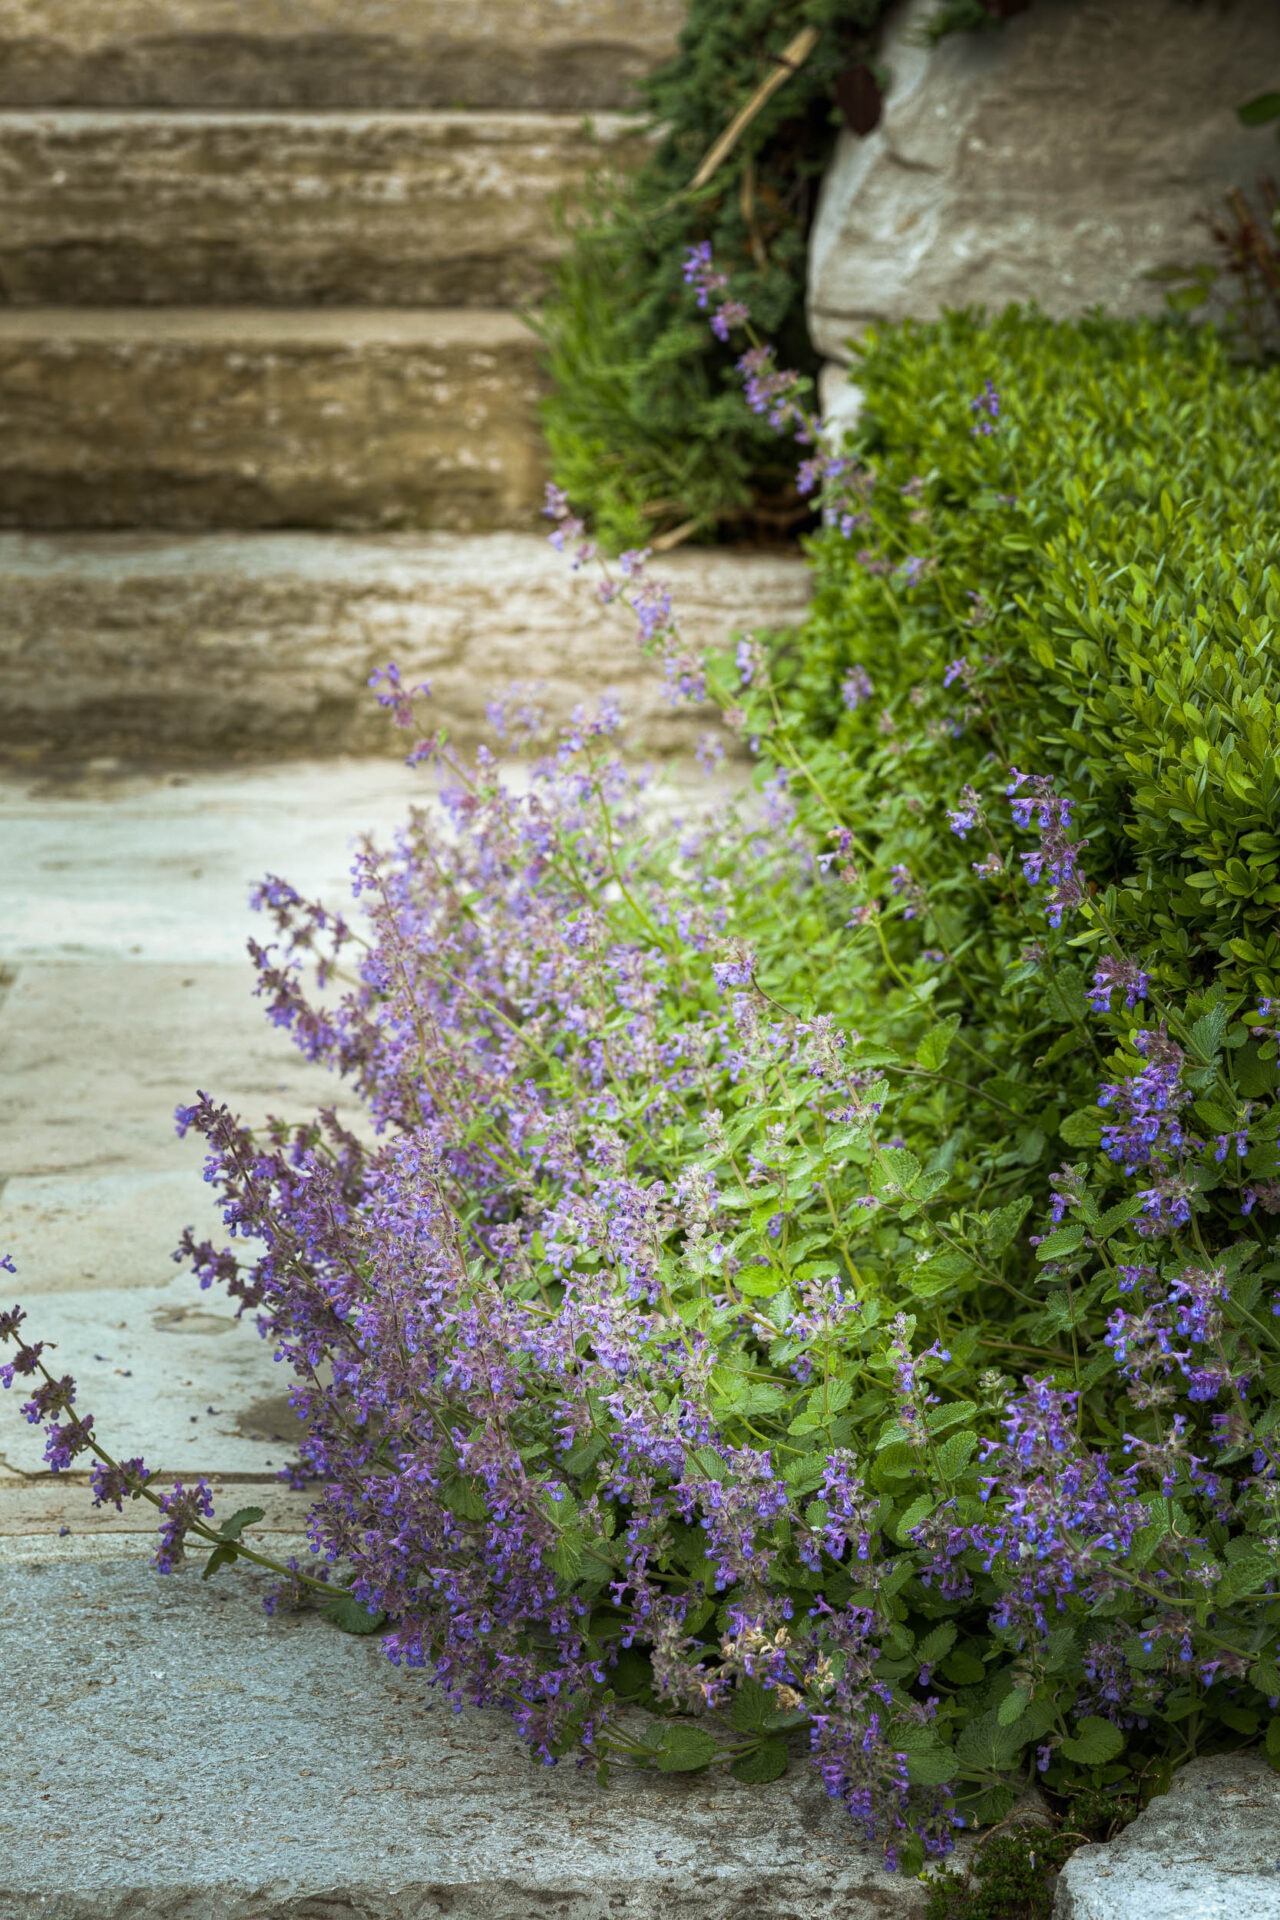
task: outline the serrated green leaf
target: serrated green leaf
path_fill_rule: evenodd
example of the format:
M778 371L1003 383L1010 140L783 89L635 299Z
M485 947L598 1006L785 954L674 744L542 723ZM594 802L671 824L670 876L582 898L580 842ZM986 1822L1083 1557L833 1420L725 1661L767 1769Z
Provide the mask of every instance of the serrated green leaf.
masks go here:
M1014 1238L1031 1207L1032 1201L1030 1194L1024 1196L1002 1207L991 1215L987 1223L985 1238L991 1252L997 1254L1004 1251Z
M758 1682L748 1678L740 1681L736 1689L730 1706L729 1719L734 1730L741 1733L751 1733L761 1730L773 1696Z
M1029 1704L1029 1695L1015 1687L1000 1703L996 1713L999 1726L1010 1726L1020 1719Z
M1062 1225L1041 1241L1036 1250L1037 1260L1043 1261L1065 1257L1078 1250L1082 1244L1084 1237L1083 1228L1076 1223Z
M1254 1662L1250 1668L1248 1676L1251 1684L1261 1693L1268 1698L1280 1698L1280 1665L1273 1659L1262 1659Z
M371 1635L381 1630L386 1623L387 1616L382 1613L371 1613L357 1600L349 1594L338 1594L323 1603L322 1610L324 1616L341 1631L354 1635Z
M1142 1212L1143 1204L1140 1196L1132 1195L1113 1206L1100 1216L1091 1229L1093 1237L1098 1240L1107 1240L1124 1225Z
M1275 1578L1275 1564L1261 1555L1251 1552L1244 1555L1225 1568L1221 1578L1212 1589L1214 1606L1226 1606L1243 1597L1260 1593L1266 1583Z
M679 1723L664 1726L656 1763L660 1771L676 1772L701 1770L711 1764L718 1751L718 1744L714 1737L703 1729Z
M222 1523L218 1530L223 1539L234 1541L239 1539L245 1527L258 1523L265 1517L264 1509L257 1506L248 1506L238 1510Z
M549 1563L558 1580L565 1585L572 1585L579 1577L583 1569L584 1547L582 1533L573 1527L562 1532L550 1557Z
M982 1661L964 1649L957 1648L952 1650L940 1664L941 1673L956 1686L973 1686L986 1678L986 1668Z
M957 1742L957 1756L965 1768L991 1772L1004 1772L1009 1768L1029 1736L1018 1726L1001 1726L995 1711L989 1710L970 1722L962 1729Z
M729 1770L734 1780L753 1785L766 1784L780 1777L786 1772L788 1764L788 1751L784 1741L775 1740L764 1743L752 1752L734 1761Z
M936 1666L949 1652L957 1638L957 1626L949 1620L938 1623L917 1643L914 1656L919 1666Z
M946 1058L951 1044L960 1025L960 1014L952 1013L927 1031L916 1050L915 1062L930 1072L940 1069Z
M937 1503L936 1496L929 1494L920 1494L908 1507L896 1522L894 1530L896 1538L904 1545L908 1542L911 1529L920 1524L933 1510Z
M926 1787L937 1787L953 1782L959 1769L957 1755L951 1748L934 1747L907 1753L907 1767L909 1780L914 1784Z
M229 1545L217 1545L209 1555L202 1570L201 1579L207 1580L214 1576L223 1566L233 1563L237 1556L235 1546Z
M978 1436L969 1430L951 1435L939 1447L937 1456L939 1469L948 1481L953 1481L963 1472L978 1444Z
M921 1174L921 1163L915 1154L904 1148L888 1147L881 1149L870 1170L870 1183L874 1191L881 1194L891 1189L908 1192Z
M586 1473L605 1450L607 1443L606 1436L594 1432L582 1443L561 1457L560 1464L564 1471L575 1477Z
M1093 1146L1100 1141L1103 1122L1100 1113L1094 1108L1082 1108L1068 1115L1059 1125L1059 1135L1066 1144L1074 1146Z
M1060 1751L1068 1758L1082 1765L1100 1765L1115 1758L1123 1750L1124 1736L1113 1723L1099 1716L1086 1716L1077 1723L1076 1734L1061 1741Z

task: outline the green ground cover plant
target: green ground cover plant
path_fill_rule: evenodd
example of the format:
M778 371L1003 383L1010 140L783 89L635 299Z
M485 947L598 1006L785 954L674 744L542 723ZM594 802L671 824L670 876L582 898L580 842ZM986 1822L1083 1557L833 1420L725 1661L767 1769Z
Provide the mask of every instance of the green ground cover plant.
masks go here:
M269 878L255 963L266 1007L368 1117L247 1128L209 1095L178 1116L205 1136L230 1242L185 1245L201 1283L228 1287L292 1369L307 1433L293 1477L313 1488L311 1564L281 1569L283 1598L310 1598L466 1703L504 1706L535 1754L692 1772L720 1764L761 1785L804 1757L892 1866L946 1854L959 1827L998 1824L1037 1782L1062 1824L1039 1863L997 1851L967 1891L1044 1911L1044 1865L1105 1797L1137 1806L1190 1754L1259 1743L1280 1763L1280 1165L1278 1131L1280 780L1277 775L1276 371L1232 365L1213 334L1012 314L899 329L864 344L855 369L867 406L850 445L825 446L795 377L757 340L740 357L746 405L803 444L798 489L821 504L813 616L799 636L750 636L705 663L688 655L668 592L635 551L601 575L602 597L631 610L676 699L712 696L763 763L756 800L675 820L654 812L618 753L610 703L541 740L536 716L496 712L498 732L530 734L532 778L513 782L488 750L464 765L437 734L413 748L443 784L392 845L358 853L350 918ZM150 1498L161 1510L160 1569L200 1541L210 1570L255 1555L253 1510L218 1522L207 1486L166 1485L107 1447L15 1310L0 1320L55 1469L91 1454L97 1499ZM692 297L729 333L746 318L703 245L684 262ZM552 489L553 539L590 570L599 554L564 495ZM378 698L415 730L426 696L386 671Z

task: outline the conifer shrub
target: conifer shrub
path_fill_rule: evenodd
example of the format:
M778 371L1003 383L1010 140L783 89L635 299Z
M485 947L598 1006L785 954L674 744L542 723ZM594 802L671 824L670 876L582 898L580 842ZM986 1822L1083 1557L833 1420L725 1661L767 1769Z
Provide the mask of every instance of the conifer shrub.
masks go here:
M201 1284L228 1287L294 1373L313 1559L282 1580L465 1704L503 1707L535 1754L692 1773L717 1764L762 1785L804 1758L892 1866L946 1853L958 1827L1000 1822L1035 1781L1056 1809L1146 1797L1190 1754L1259 1743L1280 1763L1280 1262L1275 950L1277 606L1271 523L1276 375L1228 367L1213 337L1012 315L894 332L859 357L868 408L855 445L825 447L795 378L757 341L740 357L747 406L805 443L798 487L822 497L816 610L798 640L751 636L704 664L684 651L669 596L641 553L626 553L601 596L630 607L676 698L713 693L764 763L757 802L675 821L651 809L616 752L614 711L578 715L518 783L486 751L466 767L434 736L410 756L439 767L443 789L390 846L359 851L350 918L269 878L254 961L269 1015L342 1082L343 1110L253 1131L207 1094L178 1116L205 1136L230 1244L184 1244ZM15 1308L0 1327L55 1470L92 1456L95 1498L161 1508L160 1570L201 1542L207 1569L256 1558L254 1508L218 1521L207 1486L168 1483L108 1446ZM741 319L705 247L684 265L695 296L726 329ZM991 1856L990 1883L1043 1911L1042 1863ZM554 539L588 567L596 548L553 489ZM408 727L421 708L390 669L378 695Z

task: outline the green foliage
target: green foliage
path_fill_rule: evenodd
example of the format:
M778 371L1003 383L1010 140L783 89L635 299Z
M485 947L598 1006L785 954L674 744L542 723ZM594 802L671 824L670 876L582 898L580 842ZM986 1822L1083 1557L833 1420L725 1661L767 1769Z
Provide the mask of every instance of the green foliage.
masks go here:
M1050 1920L1057 1873L1081 1840L1081 1835L1023 1827L1013 1832L994 1835L981 1846L971 1867L963 1873L947 1872L930 1882L924 1912L926 1920Z
M721 527L782 531L806 518L784 451L743 400L733 370L735 351L714 341L682 277L682 261L692 243L710 239L719 266L730 273L732 297L744 300L793 365L817 369L802 319L806 245L816 186L836 132L831 103L837 76L865 52L886 0L693 0L677 55L644 83L647 118L657 131L653 155L632 181L603 186L577 230L540 323L554 387L543 418L555 476L607 544L638 544L689 520L703 533ZM770 100L708 184L693 195L686 190L712 142L769 76L784 48L806 24L821 29L818 47Z
M817 582L812 618L774 665L772 690L748 702L749 724L771 727L770 749L805 763L796 791L815 826L828 818L857 822L861 897L893 901L896 869L907 868L929 900L925 917L908 922L897 910L855 936L863 947L883 936L893 974L922 980L921 947L952 956L928 997L933 1013L958 1018L969 1064L986 1060L990 1095L1025 1117L1020 1158L1025 1166L1062 1159L1062 1147L1097 1144L1096 1046L1087 1030L1082 968L1111 943L1142 961L1166 998L1187 1001L1188 1037L1198 1066L1223 1078L1226 1111L1275 1087L1275 1043L1251 1038L1248 1014L1260 998L1280 993L1280 778L1275 759L1279 590L1273 506L1280 465L1274 432L1280 372L1231 367L1213 333L1088 319L1073 326L1013 312L989 323L969 314L871 337L858 356L854 374L868 396L854 451L873 479L864 524L850 539L827 532L814 543ZM1028 836L1009 834L1004 788L1010 766L1051 775L1072 796L1094 898L1068 949L1046 983L1034 955L1044 924L1008 877ZM947 808L957 808L963 787L979 789L1000 847L979 828L962 841L945 830ZM972 432L971 400L993 379L1002 394L1003 414L994 433ZM874 695L847 711L840 688L854 669L869 679ZM998 858L1001 872L975 884L974 858ZM1212 1006L1214 1025L1188 1031Z

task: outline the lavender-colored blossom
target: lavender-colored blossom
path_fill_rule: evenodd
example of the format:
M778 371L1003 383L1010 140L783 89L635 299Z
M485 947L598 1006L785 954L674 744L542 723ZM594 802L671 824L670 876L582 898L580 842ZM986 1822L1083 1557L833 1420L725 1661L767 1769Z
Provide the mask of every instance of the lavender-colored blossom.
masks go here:
M1007 791L1015 824L1021 829L1037 828L1042 842L1038 849L1020 855L1025 878L1034 886L1047 877L1049 884L1044 905L1050 926L1059 927L1065 914L1078 908L1084 900L1084 881L1077 858L1089 842L1069 840L1074 803L1068 798L1057 793L1049 776L1024 774L1014 766Z
M985 814L980 797L971 785L966 784L961 791L960 804L957 808L948 810L947 817L951 832L963 840L971 832L985 824Z
M865 669L860 666L854 666L848 670L841 684L841 696L846 709L854 711L874 697L874 688L870 678Z
M1126 1010L1132 1011L1140 1000L1146 1000L1150 991L1150 976L1137 963L1118 956L1107 955L1100 959L1095 968L1092 985L1087 991L1087 997L1093 1010L1098 1013L1111 1012L1111 995L1119 990L1124 993Z
M1000 399L992 382L988 379L984 384L982 392L970 402L970 408L978 417L970 432L976 436L985 436L994 433L1001 411Z

